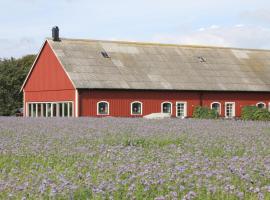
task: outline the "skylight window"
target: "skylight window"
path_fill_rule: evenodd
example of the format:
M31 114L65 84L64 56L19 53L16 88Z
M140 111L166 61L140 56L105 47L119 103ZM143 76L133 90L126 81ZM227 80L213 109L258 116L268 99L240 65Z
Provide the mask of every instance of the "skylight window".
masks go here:
M106 51L102 51L101 53L104 58L110 58L110 57Z
M197 57L199 61L199 62L204 63L206 62L206 59L204 57L200 56L198 57Z

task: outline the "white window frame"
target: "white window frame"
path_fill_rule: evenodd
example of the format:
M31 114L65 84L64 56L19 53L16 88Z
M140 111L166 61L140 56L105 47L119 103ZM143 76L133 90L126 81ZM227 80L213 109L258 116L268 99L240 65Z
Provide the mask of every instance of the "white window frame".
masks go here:
M58 107L59 107L58 105L59 103L72 103L72 116L69 116L70 114L68 109L68 116L65 117L74 117L75 115L74 110L74 106L75 106L73 101L55 101L53 102L27 102L27 106L29 103L31 106L31 117L38 117L37 113L37 111L35 116L33 116L33 107L35 106L37 110L37 104L42 104L40 105L46 104L46 110L45 117L48 118L46 117L53 117L53 109L52 111L53 106L52 105L55 104L57 105L57 113L58 111ZM48 113L48 104L51 104L51 111L51 115L49 116ZM27 107L27 111L29 114L28 105ZM58 116L57 114L57 117L61 117L63 116ZM30 114L27 115L30 117ZM68 108L69 108L69 104L68 104Z
M221 107L222 109L221 104L220 102L212 102L211 105L211 109L213 109L213 104L219 104L219 109L220 107L218 114L221 115Z
M258 102L256 105L257 108L259 104L263 104L265 106L262 108L266 109L267 107L265 103L263 102Z
M101 115L105 116L110 114L110 106L109 102L105 101L100 101L98 102L97 103L97 115L100 115L103 116ZM99 111L99 104L102 103L107 103L108 107L108 114L100 114Z
M171 116L172 114L173 106L172 102L166 101L164 102L162 102L161 105L161 113L165 113L163 111L163 105L166 104L170 104L171 107L170 112Z
M228 119L236 117L235 116L236 110L236 106L235 102L225 102L225 113L224 114L225 118L229 118ZM227 114L226 109L227 111L227 105L229 104L233 104L232 117L227 116Z
M176 117L178 118L182 118L183 119L187 117L187 102L181 101L177 101L176 104ZM184 116L178 116L178 104L184 104Z
M132 103L131 101L130 107L130 111L131 115L135 116L139 116L143 115L143 103L139 101L133 101ZM136 103L140 103L141 105L141 113L139 114L133 114L133 108L132 110L133 104L135 104Z

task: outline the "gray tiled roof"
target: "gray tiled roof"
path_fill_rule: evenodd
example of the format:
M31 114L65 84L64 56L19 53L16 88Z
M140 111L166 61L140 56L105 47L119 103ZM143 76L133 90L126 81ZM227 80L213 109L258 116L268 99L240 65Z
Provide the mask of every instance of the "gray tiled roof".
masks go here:
M50 39L47 40L74 84L76 88L111 89L138 89L161 90L198 90L221 91L270 91L270 51L264 50L259 50L228 48L214 47L192 46L158 44L146 43L123 42L88 40L83 40L63 39L59 42L55 42ZM101 54L102 51L106 51L110 58L104 58Z

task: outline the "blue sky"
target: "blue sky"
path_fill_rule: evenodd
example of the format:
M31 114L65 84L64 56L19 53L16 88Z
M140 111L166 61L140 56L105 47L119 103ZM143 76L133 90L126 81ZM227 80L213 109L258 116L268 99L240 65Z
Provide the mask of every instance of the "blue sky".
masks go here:
M19 57L24 55L38 52L45 38L51 36L51 27L57 24L60 28L60 37L72 38L144 41L168 43L242 47L243 48L270 48L270 1L264 0L170 0L53 0L0 0L0 58L7 57Z

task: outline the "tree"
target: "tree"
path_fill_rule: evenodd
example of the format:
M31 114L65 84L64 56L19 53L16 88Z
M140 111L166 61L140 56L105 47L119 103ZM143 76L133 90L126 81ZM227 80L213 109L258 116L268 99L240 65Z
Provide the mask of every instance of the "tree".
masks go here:
M36 56L34 55L28 55L18 59L13 58L0 60L0 116L9 116L14 114L18 108L21 108L23 104L23 94L19 92L21 87L23 83L23 82L26 77L29 70L33 63Z

